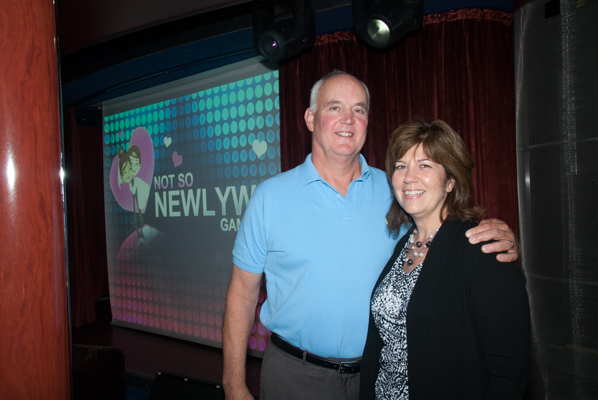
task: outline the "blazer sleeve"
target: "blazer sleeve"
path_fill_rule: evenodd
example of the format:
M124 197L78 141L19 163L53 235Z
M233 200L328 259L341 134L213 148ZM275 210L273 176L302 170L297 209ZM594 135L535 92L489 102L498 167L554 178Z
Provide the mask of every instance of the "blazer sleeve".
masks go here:
M469 291L470 299L470 310L483 355L485 366L489 378L485 399L524 399L527 381L530 346L530 320L528 299L525 284L525 277L517 265L497 262L494 254L483 254L480 245L470 247L469 260L471 278Z

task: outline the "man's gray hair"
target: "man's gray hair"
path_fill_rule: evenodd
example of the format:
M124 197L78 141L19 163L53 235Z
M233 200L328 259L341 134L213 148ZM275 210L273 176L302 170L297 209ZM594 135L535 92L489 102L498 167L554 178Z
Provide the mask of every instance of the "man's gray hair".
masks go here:
M365 111L369 113L370 100L370 96L369 91L367 87L363 82L352 75L346 72L335 69L331 72L323 77L315 83L312 87L310 97L310 109L314 114L317 110L317 101L321 87L327 80L335 76L342 75L346 75L351 77L355 79L362 85L364 90L366 94L367 102Z

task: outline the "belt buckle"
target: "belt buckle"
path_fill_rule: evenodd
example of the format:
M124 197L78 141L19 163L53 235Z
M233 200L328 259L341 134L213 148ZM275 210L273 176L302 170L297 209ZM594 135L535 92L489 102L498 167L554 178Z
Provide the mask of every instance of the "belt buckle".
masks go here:
M351 372L346 372L345 369L352 368L354 368L354 365L350 365L347 363L340 362L339 365L339 369L338 367L337 373L341 374L345 373L349 373ZM350 364L354 364L355 363L350 363Z

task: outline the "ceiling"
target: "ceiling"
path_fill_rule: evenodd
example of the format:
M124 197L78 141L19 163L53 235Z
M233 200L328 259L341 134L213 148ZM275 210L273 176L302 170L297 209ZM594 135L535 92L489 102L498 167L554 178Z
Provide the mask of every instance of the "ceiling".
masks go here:
M232 7L245 3L251 3L251 0L132 0L125 1L121 0L86 1L76 0L56 0L56 7L61 54L66 54L85 47L122 35L167 22L175 21L182 18L225 8L231 10L227 14L233 17L242 17L238 12L245 12L248 7ZM475 1L459 0L424 0L424 6L428 12L436 12L454 8L496 8L512 12L514 0L479 0ZM352 5L350 0L316 0L316 7L318 11L348 6Z
M104 0L100 1L56 0L56 8L61 77L64 105L91 104L105 98L195 73L229 62L233 62L255 56L252 40L252 0ZM351 0L316 0L316 34L322 34L335 31L352 29ZM424 0L424 14L466 8L488 8L513 12L514 0ZM290 4L290 0L280 0L281 4Z
M211 12L212 16L211 21L225 24L230 28L235 28L234 20L243 18L251 9L252 0L130 0L126 1L120 0L87 1L75 0L56 0L60 46L60 54L67 54L79 49L127 34L137 32L143 29L201 14ZM321 10L346 6L351 4L351 0L317 0L317 9Z

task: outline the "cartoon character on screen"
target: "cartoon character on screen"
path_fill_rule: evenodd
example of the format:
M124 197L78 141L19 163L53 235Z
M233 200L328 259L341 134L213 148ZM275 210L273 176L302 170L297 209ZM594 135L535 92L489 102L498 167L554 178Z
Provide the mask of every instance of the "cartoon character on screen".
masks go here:
M133 197L133 224L137 233L140 238L144 237L142 229L144 225L143 212L147 204L151 186L137 176L141 166L141 153L137 145L132 145L126 153L123 148L119 149L118 155L119 159L119 189L123 181L128 184Z

